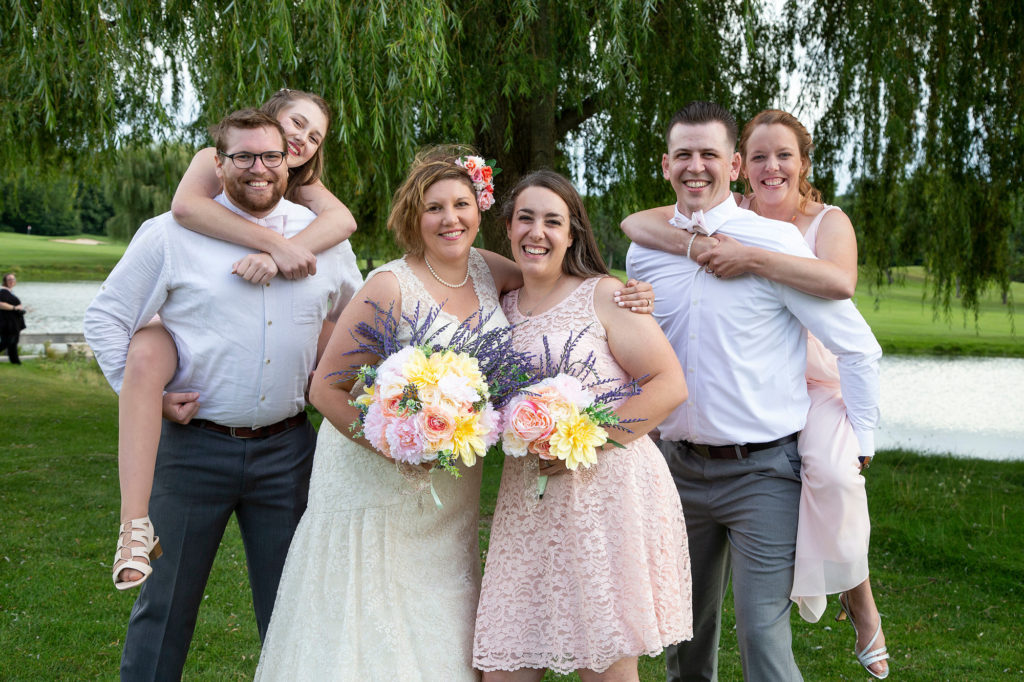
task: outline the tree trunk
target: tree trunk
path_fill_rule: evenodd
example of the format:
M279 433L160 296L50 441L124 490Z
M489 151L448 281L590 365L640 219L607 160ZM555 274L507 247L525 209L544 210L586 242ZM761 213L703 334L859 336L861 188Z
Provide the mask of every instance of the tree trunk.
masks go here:
M502 171L495 181L496 206L484 214L481 229L485 248L511 257L504 221L501 217L504 201L522 177L532 170L543 168L555 168L557 159L557 131L556 88L551 86L544 95L527 99L501 100L488 128L479 132L475 141L478 150L486 159L495 158ZM553 22L557 20L551 0L541 0L538 4L538 19L534 26L534 53L539 63L553 64ZM507 135L509 117L512 121L511 134Z

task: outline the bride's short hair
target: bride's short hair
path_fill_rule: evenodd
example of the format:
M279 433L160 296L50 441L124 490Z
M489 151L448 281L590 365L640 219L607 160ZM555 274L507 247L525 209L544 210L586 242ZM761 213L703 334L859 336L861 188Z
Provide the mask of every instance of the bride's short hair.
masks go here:
M420 217L424 204L423 195L432 185L442 180L456 180L464 182L475 198L476 193L466 169L456 163L459 158L477 154L470 147L461 145L438 145L421 150L416 156L405 179L395 192L386 228L393 233L398 245L411 255L418 256L423 255L424 247L420 226Z

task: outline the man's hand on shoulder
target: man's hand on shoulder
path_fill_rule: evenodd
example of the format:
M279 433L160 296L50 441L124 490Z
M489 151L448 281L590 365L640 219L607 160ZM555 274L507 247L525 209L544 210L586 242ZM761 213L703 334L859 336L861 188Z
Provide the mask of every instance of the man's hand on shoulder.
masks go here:
M275 261L269 254L263 253L250 254L233 264L231 272L254 284L262 285L267 283L280 271Z
M188 424L198 411L200 404L198 401L199 396L198 392L176 393L167 392L163 397L162 408L163 417L173 422L180 424Z

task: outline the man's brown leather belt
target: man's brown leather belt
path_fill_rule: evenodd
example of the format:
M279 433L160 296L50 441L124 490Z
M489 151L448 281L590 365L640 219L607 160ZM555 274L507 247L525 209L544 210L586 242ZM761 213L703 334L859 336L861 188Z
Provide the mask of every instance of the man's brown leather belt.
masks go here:
M799 431L772 441L761 443L749 443L742 445L724 445L718 446L693 443L686 441L681 441L685 446L701 456L710 459L720 459L737 460L746 458L752 453L763 450L784 445L797 440Z
M243 439L260 438L272 436L304 423L308 417L304 411L296 415L272 424L257 428L239 427L228 427L205 419L194 419L189 422L190 425Z

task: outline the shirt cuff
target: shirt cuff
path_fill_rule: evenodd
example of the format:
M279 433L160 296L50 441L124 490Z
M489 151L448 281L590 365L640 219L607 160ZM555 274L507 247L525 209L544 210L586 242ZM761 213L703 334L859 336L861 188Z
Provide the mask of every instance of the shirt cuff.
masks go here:
M875 449L874 434L873 430L861 431L863 430L854 429L854 433L860 446L860 457L874 457L875 453Z

